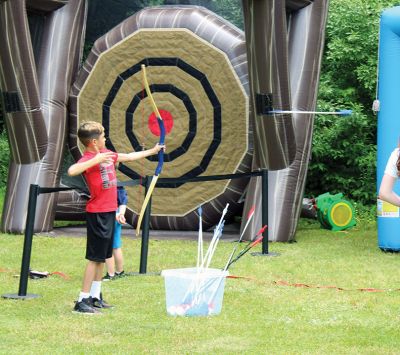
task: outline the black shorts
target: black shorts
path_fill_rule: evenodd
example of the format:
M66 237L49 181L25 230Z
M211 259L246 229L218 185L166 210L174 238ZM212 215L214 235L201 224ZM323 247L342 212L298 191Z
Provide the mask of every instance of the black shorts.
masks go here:
M113 241L115 221L115 211L112 212L92 213L86 213L87 225L87 238L86 259L97 262L105 262L105 259L112 257L113 247Z

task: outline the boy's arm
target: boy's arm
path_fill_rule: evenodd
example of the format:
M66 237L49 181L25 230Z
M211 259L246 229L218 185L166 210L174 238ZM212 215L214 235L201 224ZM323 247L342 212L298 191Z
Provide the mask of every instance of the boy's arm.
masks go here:
M106 162L107 163L112 163L113 159L111 158L116 154L113 152L107 152L103 153L99 153L91 159L89 160L71 165L68 170L68 175L71 176L75 176L81 174L88 169L93 166L102 163Z
M119 208L117 215L116 213L116 218L118 222L118 223L123 224L127 223L126 222L125 215L127 205L121 205L117 207Z
M165 145L160 145L158 142L153 148L146 150L137 152L127 153L129 154L123 153L118 153L118 157L117 161L119 162L123 162L132 161L144 158L151 155L157 154L161 149L165 149Z

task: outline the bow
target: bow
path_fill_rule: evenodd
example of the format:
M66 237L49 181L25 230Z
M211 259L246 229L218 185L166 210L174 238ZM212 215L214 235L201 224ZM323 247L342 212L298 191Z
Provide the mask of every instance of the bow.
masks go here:
M153 176L142 206L139 216L136 228L136 235L139 235L142 220L147 206L160 174L161 173L164 161L164 149L161 149L158 153L158 163ZM158 124L160 129L160 137L159 144L163 145L165 142L165 130L164 123L155 102L150 89L147 79L146 72L145 64L141 64L141 68L143 76L143 80L145 89L153 110L156 115Z

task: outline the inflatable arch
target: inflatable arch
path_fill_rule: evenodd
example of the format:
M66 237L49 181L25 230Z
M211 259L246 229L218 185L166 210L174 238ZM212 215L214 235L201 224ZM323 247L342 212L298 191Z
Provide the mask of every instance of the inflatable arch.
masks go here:
M30 160L39 167L39 176L47 176L50 169L55 175L50 179L42 179L31 173L36 167L26 166L23 173L10 174L2 223L2 230L20 232L24 227L25 212L16 218L16 211L26 211L27 190L30 183L56 187L60 182L60 165L67 123L69 128L68 143L75 160L80 156L80 148L75 134L79 121L90 119L99 120L106 127L109 147L122 151L151 146L157 139L157 133L152 134L151 111L142 90L139 69L141 63L147 64L150 84L158 105L173 124L167 141L168 153L162 177L190 176L246 172L252 169L269 169L269 208L270 240L287 241L293 238L300 211L306 171L310 152L313 115L271 115L257 107L257 94L272 94L274 109L314 110L315 104L328 1L243 1L247 40L242 31L204 8L189 6L158 7L145 9L127 19L96 42L86 62L75 80L82 40L86 9L84 1L71 0L64 7L52 7L50 19L60 15L70 27L56 40L72 44L56 57L68 68L59 90L49 89L50 93L60 95L54 100L42 95L36 110L45 113L47 102L54 102L62 114L58 122L51 107L52 120L35 120L35 124L46 126L46 134L40 136L34 126L31 133L39 136L38 147L47 146L42 159L43 149ZM154 192L151 225L154 229L197 229L196 207L203 202L205 225L213 226L227 201L232 205L231 213L239 211L239 201L246 190L245 210L259 202L260 181L243 179L216 183L184 184L174 187L161 187ZM56 195L48 201L40 196L35 231L50 230L56 212L58 218L82 218L85 196L77 191ZM152 174L155 162L150 159L144 162L120 167L120 179ZM128 217L133 225L140 205L137 201L139 194L132 189ZM3 12L14 18L17 13L26 19L26 5L17 10L7 1L1 4ZM5 70L7 58L1 56L1 88L7 93L18 92L18 88L8 88ZM247 237L261 224L260 207ZM17 69L25 76L26 66L34 73L34 66L17 63ZM42 47L56 51L43 35ZM58 73L61 69L56 66L48 74L47 81ZM72 85L67 121L65 106ZM19 109L28 117L32 108ZM2 36L11 30L8 26L1 28ZM7 115L7 122L14 122L11 110ZM46 157L51 155L51 164L44 164ZM6 55L11 58L17 54L10 50ZM56 126L59 130L58 135L50 129ZM13 46L12 36L5 36ZM57 2L49 0L42 3L53 4ZM27 46L31 46L27 30ZM2 19L1 27L7 22ZM13 151L13 165L16 159Z

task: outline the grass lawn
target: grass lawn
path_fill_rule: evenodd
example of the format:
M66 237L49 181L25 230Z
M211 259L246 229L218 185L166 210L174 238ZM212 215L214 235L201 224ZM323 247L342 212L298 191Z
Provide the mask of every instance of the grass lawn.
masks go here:
M400 354L400 291L399 254L382 253L377 246L375 224L370 222L361 223L349 231L335 233L320 229L318 222L301 220L295 243L271 243L270 250L281 254L277 257L255 257L248 254L230 268L231 274L245 276L252 279L227 279L221 315L210 317L173 317L166 315L164 281L161 276L132 276L102 284L106 301L116 305L115 309L100 316L89 317L72 313L73 301L78 297L84 265L85 238L34 237L31 268L42 271L59 271L69 276L68 281L54 274L46 279L29 281L28 292L42 295L37 299L21 301L0 299L0 354L34 353L129 354L153 353L160 354L189 354L193 353L228 354ZM193 241L162 241L150 240L148 271L153 272L171 268L194 266L197 253L197 243ZM23 236L2 234L0 240L0 294L17 292L23 241ZM138 271L141 241L124 238L124 249L127 271ZM233 246L231 242L221 241L213 260L213 267L223 267ZM306 284L313 287L298 287L279 285L277 281ZM359 291L362 287L385 290L381 292ZM336 286L347 290L319 288L313 286Z

